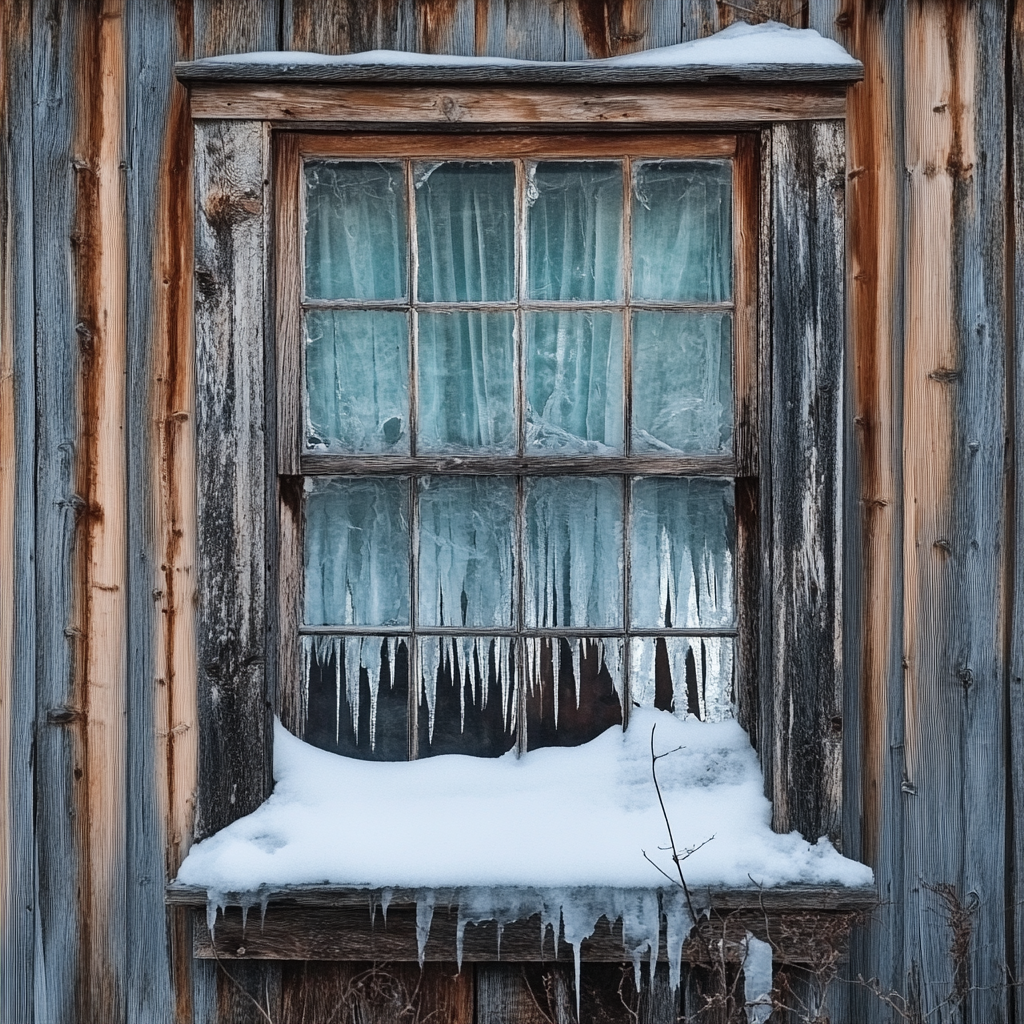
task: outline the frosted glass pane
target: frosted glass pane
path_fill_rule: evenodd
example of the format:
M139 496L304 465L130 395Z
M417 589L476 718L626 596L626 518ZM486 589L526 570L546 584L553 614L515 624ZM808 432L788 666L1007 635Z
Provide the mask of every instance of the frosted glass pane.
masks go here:
M420 301L491 301L512 300L515 295L514 233L515 229L515 171L512 163L452 163L420 164L415 166L415 183L418 257L418 297Z
M515 503L515 480L507 478L475 477L423 477L419 482L419 552L418 617L421 626L511 626L513 622L513 519Z
M317 299L387 300L404 298L407 287L406 262L405 186L403 166L397 163L314 161L305 164L306 196L305 276L305 295Z
M730 627L734 622L734 548L735 526L734 491L732 481L692 478L650 477L633 482L631 516L631 566L630 607L632 626L639 628L669 628Z
M732 293L731 163L725 161L667 161L634 164L632 211L633 276L632 291L633 299L687 301L727 301Z
M653 707L672 712L680 718L695 717L703 721L718 722L734 717L733 682L734 640L730 637L633 637L630 642L630 700L641 707Z
M730 314L647 311L633 313L633 416L632 445L635 452L672 452L694 454L713 454L731 450L733 426L731 318Z
M307 447L350 453L409 453L408 417L409 413L408 328L406 314L400 312L349 310L309 310L305 316L306 337Z
M525 568L526 624L530 627L620 627L622 623L622 478L548 477L528 480L526 498L526 564Z
M530 168L527 190L528 293L530 298L545 300L617 300L622 296L622 165L616 162L543 162Z
M409 623L409 584L408 481L401 478L322 478L311 481L305 503L305 623L309 625L403 625Z
M424 313L419 315L418 376L419 421L417 446L420 453L480 452L512 453L517 445L513 407L515 316L511 313L482 313L469 311L456 313Z
M622 380L622 319L619 313L551 312L524 314L526 332L527 448L551 454L621 454L623 441Z

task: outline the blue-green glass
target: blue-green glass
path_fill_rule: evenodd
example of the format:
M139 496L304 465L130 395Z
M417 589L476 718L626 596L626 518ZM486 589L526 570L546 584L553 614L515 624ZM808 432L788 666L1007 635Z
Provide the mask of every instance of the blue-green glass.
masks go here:
M467 312L419 313L418 376L418 453L515 453L516 433L513 399L515 364L515 321L512 312L490 313Z
M621 313L554 311L524 313L526 338L527 450L537 454L621 454L623 442L623 357L622 318Z
M733 409L731 315L727 313L698 313L675 311L637 311L633 313L632 340L633 365L632 446L636 453L716 454L731 451L733 431Z
M313 478L305 502L304 558L305 574L305 597L304 622L309 625L343 625L396 626L409 624L409 480L402 478L334 478Z
M305 247L305 294L312 299L397 300L405 298L407 287L406 260L406 220L404 170L402 164L358 161L312 161L305 163L306 203Z
M515 296L515 175L514 164L507 162L448 162L439 164L420 164L415 166L416 229L418 260L418 298L420 302L489 301L512 300Z
M530 169L527 193L529 207L527 215L527 290L530 299L568 301L577 300L620 300L622 293L622 165L617 162L562 162L540 162Z
M731 162L705 160L645 162L634 165L632 208L632 293L634 300L658 300L708 302L730 300L732 292Z
M305 315L306 338L307 444L308 448L359 454L409 453L409 399L408 322L406 313L376 310L309 310Z

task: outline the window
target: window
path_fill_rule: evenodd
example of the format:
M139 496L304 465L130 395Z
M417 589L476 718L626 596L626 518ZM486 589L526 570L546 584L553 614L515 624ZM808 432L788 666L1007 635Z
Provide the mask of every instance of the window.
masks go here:
M713 720L730 715L751 596L743 572L756 490L754 352L755 142L743 135L483 136L290 135L281 139L278 168L278 458L284 496L280 560L282 689L307 740L340 753L389 760L451 752L481 754L583 742L627 717L632 705L653 705Z

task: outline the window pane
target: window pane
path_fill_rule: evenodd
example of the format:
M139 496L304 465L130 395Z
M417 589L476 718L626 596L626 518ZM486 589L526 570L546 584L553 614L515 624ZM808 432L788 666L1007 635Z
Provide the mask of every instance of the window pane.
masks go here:
M667 161L634 164L632 211L632 293L634 299L708 302L729 300L732 292L731 165L725 161Z
M477 477L423 477L419 482L419 550L418 619L422 626L509 627L513 625L513 523L515 504L515 480L507 478Z
M402 478L323 478L312 480L305 502L305 623L309 625L403 625L409 622L409 584L408 481Z
M305 315L306 334L307 446L349 453L409 453L408 417L409 413L408 327L406 313L372 310L310 310Z
M706 454L725 452L731 449L733 426L731 320L730 314L647 311L633 313L633 415L632 444L635 452Z
M631 657L630 700L642 707L652 707L673 712L680 718L694 716L703 721L718 722L733 717L733 666L734 640L730 637L634 637L631 641Z
M530 298L545 300L617 300L622 296L621 242L622 230L622 165L618 163L544 162L530 168L527 190L528 212L528 293Z
M512 313L484 313L468 311L455 313L424 313L419 315L418 376L419 421L417 446L420 453L476 452L513 453L517 445L513 405L515 320Z
M635 628L668 628L731 627L734 623L734 548L735 526L734 493L732 481L692 478L655 477L635 480L632 487L630 622Z
M418 261L418 297L420 301L509 301L515 297L514 233L515 229L515 169L512 163L455 163L416 164L415 173Z
M500 756L515 744L518 725L518 696L513 639L508 637L424 637L418 641L422 674L419 717L419 753L420 757L450 753L484 756Z
M302 641L306 684L306 723L302 738L315 746L346 756L372 760L406 760L408 753L408 649L406 640L393 637L323 636L305 636Z
M529 637L525 639L526 662L526 744L528 749L550 746L573 746L587 742L612 726L622 724L622 638L593 639L570 637Z
M622 379L622 319L619 313L559 312L524 313L526 335L527 448L550 454L621 454L623 440Z
M526 501L526 623L528 627L622 627L622 482L620 478L548 477L528 479Z
M315 299L384 300L404 298L406 292L406 257L405 190L403 166L397 163L314 161L305 164L306 196L305 295Z

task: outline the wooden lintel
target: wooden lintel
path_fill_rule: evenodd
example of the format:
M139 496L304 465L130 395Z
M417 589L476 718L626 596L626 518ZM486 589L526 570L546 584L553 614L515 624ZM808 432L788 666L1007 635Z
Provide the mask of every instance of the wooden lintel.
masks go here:
M513 88L423 86L271 84L267 83L195 83L190 94L194 119L247 119L298 125L328 124L444 126L525 125L615 127L755 124L769 122L845 118L846 87L833 85L737 86L667 86L600 88L580 86Z

